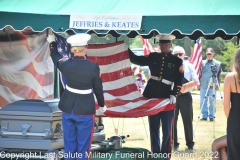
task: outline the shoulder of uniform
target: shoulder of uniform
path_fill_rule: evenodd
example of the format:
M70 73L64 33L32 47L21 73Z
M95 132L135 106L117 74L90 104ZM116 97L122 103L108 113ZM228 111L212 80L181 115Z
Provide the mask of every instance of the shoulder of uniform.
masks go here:
M173 56L172 54L168 57L170 57L175 61L182 60L177 57L178 56Z
M158 56L160 54L157 52L152 52L147 56L143 56L147 58L150 57L152 58Z
M87 60L88 61L90 65L98 66L99 65L95 62L94 62Z
M162 54L157 52L152 52L149 54L149 56L153 55L157 55Z
M180 64L183 64L183 60L175 56L172 57L174 57L176 62Z

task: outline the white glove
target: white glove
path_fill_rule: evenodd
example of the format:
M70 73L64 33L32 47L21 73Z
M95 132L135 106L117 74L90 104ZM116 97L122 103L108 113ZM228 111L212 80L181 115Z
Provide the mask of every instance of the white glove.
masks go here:
M107 107L105 106L103 107L99 107L100 111L104 113L107 109Z
M55 42L55 35L53 34L49 34L47 38L47 41L50 42L48 43Z
M105 106L103 107L98 107L100 108L96 110L96 115L106 115L104 113L107 109L107 107Z
M176 102L176 97L174 95L170 95L169 102L169 104L175 104Z

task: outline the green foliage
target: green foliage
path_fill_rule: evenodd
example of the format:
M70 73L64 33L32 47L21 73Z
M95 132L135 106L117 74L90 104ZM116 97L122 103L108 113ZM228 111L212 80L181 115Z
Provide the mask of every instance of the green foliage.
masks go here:
M222 55L217 55L216 58L217 59L221 61L222 62L222 66L223 70L224 71L228 72L231 71L231 68L233 64L233 58L236 51L238 47L239 46L235 46L232 42L227 42L226 47L227 45L227 49L224 51L222 51Z
M131 38L130 42L133 42L131 43L130 44L130 48L142 48L143 46L142 45L142 41L140 37L141 36L136 36L138 37L133 38L135 39Z
M221 38L217 37L216 39L212 40L210 40L202 39L203 52L205 53L206 49L210 47L213 48L213 49L215 53L215 55L220 54L221 56L221 51L225 50L227 49L226 44L227 41L225 41Z
M134 38L129 38L130 49L131 48L143 48L141 36L137 36ZM148 39L149 43L155 48L157 48L157 44L154 44L154 38L150 38L152 39Z

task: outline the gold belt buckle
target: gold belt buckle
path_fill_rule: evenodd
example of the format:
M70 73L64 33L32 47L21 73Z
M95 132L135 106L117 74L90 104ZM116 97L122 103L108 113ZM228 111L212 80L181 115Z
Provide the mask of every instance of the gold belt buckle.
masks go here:
M161 81L162 77L160 77L162 76L158 77L158 81Z

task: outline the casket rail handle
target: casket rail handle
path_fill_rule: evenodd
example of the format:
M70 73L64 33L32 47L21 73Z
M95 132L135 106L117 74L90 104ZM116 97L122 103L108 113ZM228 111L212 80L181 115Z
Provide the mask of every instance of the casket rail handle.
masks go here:
M16 136L33 136L42 137L48 139L52 138L53 136L53 132L47 132L49 131L41 133L37 132L27 132L26 134L22 132L17 132L9 131L1 130L0 135L1 137Z
M33 126L29 124L23 124L21 125L22 131L22 136L25 137L27 136L27 132L31 130L29 129Z
M22 124L21 127L22 128L22 132L10 131L8 131L8 127L6 127L9 125L6 125L6 126L1 128L0 132L0 136L2 137L15 136L24 136L22 137L32 136L43 137L45 139L50 139L54 137L54 135L53 131L52 131L48 129L43 130L46 131L41 133L37 132L30 132L30 130L32 126L29 124ZM8 124L8 123L9 122L5 123Z

